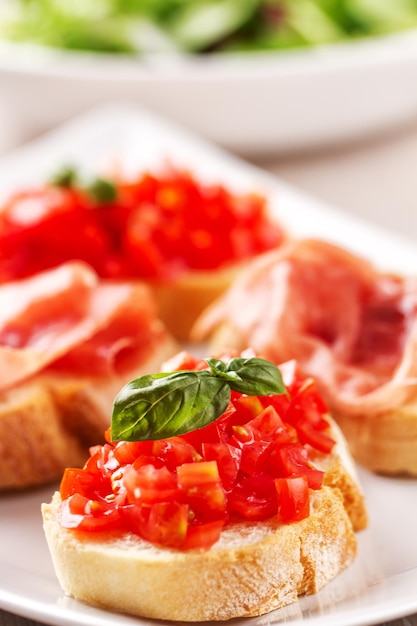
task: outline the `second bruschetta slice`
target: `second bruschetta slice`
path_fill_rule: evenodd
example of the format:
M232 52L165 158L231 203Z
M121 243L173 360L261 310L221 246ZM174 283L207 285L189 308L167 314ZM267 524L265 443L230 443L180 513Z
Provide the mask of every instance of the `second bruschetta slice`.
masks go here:
M58 479L67 465L83 462L89 446L101 437L110 420L109 415L115 394L126 381L158 366L178 349L177 344L156 316L156 306L147 287L138 283L101 281L90 267L80 262L70 262L28 278L0 285L0 489L24 488Z
M289 243L279 251L272 252L246 269L226 294L201 317L194 330L194 336L200 339L211 337L213 350L251 346L260 354L276 362L294 358L305 375L313 376L332 413L342 428L354 455L364 466L372 470L389 474L417 474L417 278L391 274L380 271L368 261L340 247L318 240L300 240Z

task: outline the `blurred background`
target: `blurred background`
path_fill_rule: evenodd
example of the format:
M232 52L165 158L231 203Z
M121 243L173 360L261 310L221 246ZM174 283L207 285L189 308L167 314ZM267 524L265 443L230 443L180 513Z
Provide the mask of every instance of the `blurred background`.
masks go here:
M137 103L178 123L330 203L363 216L417 241L417 194L416 183L417 143L417 0L71 0L0 0L0 155L4 156L25 142L103 102L119 100Z

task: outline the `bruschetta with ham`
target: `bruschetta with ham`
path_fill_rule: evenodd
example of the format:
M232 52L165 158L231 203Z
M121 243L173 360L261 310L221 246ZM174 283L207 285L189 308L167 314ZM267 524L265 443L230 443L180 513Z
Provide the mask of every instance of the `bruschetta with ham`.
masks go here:
M251 264L240 276L228 292L203 314L193 330L194 337L199 339L211 337L212 349L240 349L249 345L265 357L277 361L295 358L303 373L314 377L333 415L342 428L356 459L368 469L389 474L406 473L417 476L417 279L380 272L369 262L337 246L318 240L295 241Z
M84 459L89 446L100 436L108 423L114 395L123 383L151 367L157 366L177 349L177 344L156 316L156 306L147 287L138 283L101 281L93 270L83 262L70 262L28 278L10 282L0 287L0 489L28 487L57 479L68 464L79 463Z
M249 353L200 360L183 352L166 364L162 372L141 377L124 386L115 399L111 427L107 433L107 443L93 447L83 468L68 468L52 501L42 506L45 533L60 584L68 595L96 606L150 618L187 622L220 620L259 615L293 602L301 595L315 593L354 561L357 549L355 531L367 526L366 506L344 438L328 414L312 379L301 378L294 361L278 367Z

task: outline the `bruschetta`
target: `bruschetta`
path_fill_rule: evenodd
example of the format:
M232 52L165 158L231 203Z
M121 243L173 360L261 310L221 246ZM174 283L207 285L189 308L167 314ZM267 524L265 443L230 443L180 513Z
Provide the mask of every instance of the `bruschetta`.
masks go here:
M337 246L318 240L300 240L288 243L279 251L271 252L258 262L253 262L239 277L229 291L201 316L193 331L194 339L211 338L211 349L241 349L248 345L267 358L278 361L295 358L303 373L314 377L325 400L348 440L352 453L361 464L374 471L389 474L417 474L417 279L379 271L368 261Z
M156 306L147 287L138 283L101 281L90 267L81 262L70 262L28 278L0 285L0 489L23 488L59 479L65 466L83 462L89 446L98 441L109 422L109 414L116 393L124 383L149 369L157 367L178 349L177 344L156 316Z
M285 238L284 229L269 217L265 197L255 193L238 194L219 184L205 184L187 172L168 167L158 174L143 172L131 178L115 174L107 178L86 179L72 168L64 168L46 184L17 191L10 196L0 212L0 281L19 279L75 259L87 262L100 277L116 280L137 279L148 284L153 291L159 308L158 315L173 335L182 340L188 339L190 327L201 312L229 286L240 269L250 259L280 245Z
M354 561L357 549L355 531L367 527L366 504L344 439L327 412L313 381L301 378L293 361L278 367L249 353L237 357L229 355L201 360L183 352L167 363L161 373L142 377L124 386L115 399L111 428L107 433L107 443L93 448L83 468L68 468L51 502L42 505L44 529L57 575L65 594L96 606L150 618L191 622L219 620L260 615L297 600L299 595L315 593Z

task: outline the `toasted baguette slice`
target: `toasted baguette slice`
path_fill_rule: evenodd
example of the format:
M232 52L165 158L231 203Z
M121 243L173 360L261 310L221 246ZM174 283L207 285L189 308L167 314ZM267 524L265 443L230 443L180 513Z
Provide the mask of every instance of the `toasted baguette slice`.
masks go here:
M244 263L229 265L221 269L210 271L192 271L182 275L178 278L169 282L156 283L151 281L147 283L153 292L157 303L159 317L174 337L181 341L190 341L190 331L196 321L206 308L230 287L234 279L243 268Z
M404 475L417 476L417 400L415 399L393 410L389 410L378 415L349 416L338 414L335 417L349 443L352 453L358 462L369 470L382 474L391 475Z
M72 376L49 372L41 373L22 383L0 393L0 489L23 488L44 484L61 478L65 466L83 466L90 446L102 441L104 431L109 425L113 401L117 393L126 382L145 373L159 369L161 363L179 349L175 341L167 334L162 336L145 363L118 377L100 377Z
M60 584L67 595L96 606L151 618L191 622L196 621L226 620L231 618L260 615L294 602L300 594L315 593L353 561L357 548L356 539L339 491L324 486L321 491L312 493L310 517L302 521L287 525L280 525L273 521L230 525L222 533L220 540L208 551L184 552L158 548L131 534L90 534L63 529L58 522L60 499L58 492L50 504L44 504L42 508L46 537Z
M96 606L151 618L185 621L206 621L260 615L296 601L299 595L315 593L350 564L356 555L357 545L354 530L364 529L368 523L364 499L347 446L340 431L330 420L333 435L338 441L331 456L318 454L314 464L325 471L324 486L320 491L311 491L311 505L309 517L300 522L284 525L273 519L266 522L242 522L227 526L222 532L220 540L207 551L184 552L156 547L135 535L127 533L87 533L63 528L59 522L60 495L56 492L51 503L41 505L45 532L59 582L66 594Z

